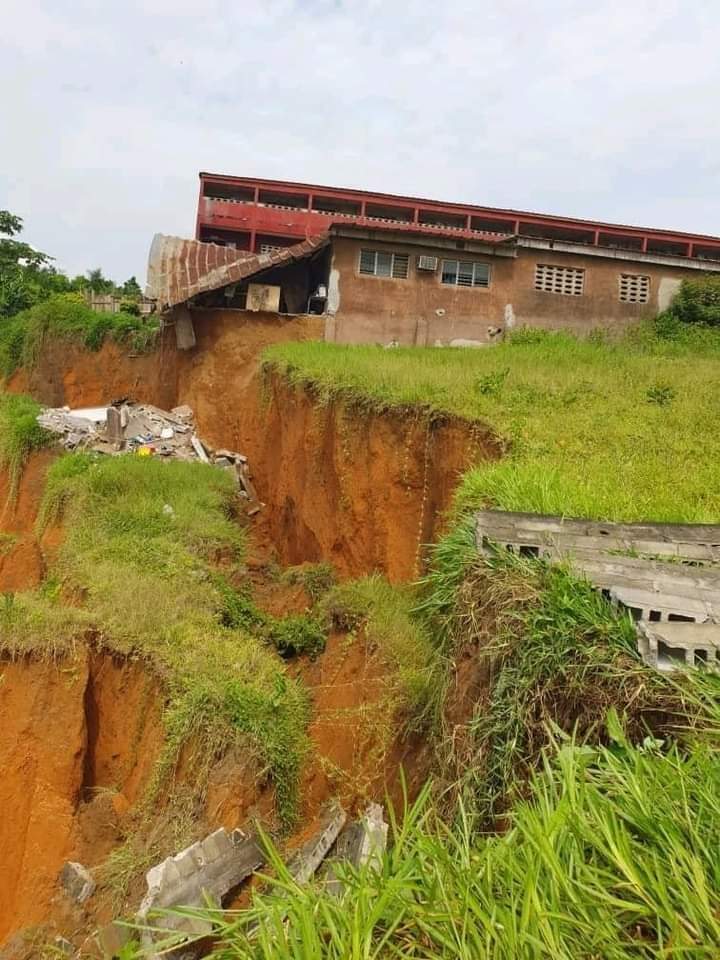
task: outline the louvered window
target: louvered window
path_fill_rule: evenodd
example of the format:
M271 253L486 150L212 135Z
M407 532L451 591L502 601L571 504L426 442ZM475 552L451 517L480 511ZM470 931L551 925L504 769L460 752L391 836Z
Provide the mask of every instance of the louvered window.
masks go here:
M447 284L468 287L488 287L490 282L490 266L485 263L471 261L443 260L441 282Z
M261 243L259 250L260 254L270 254L284 249L283 245L278 245L267 243Z
M565 295L578 296L582 295L584 291L584 281L585 273L584 269L551 265L537 264L535 270L535 289L540 291Z
M650 277L641 275L627 275L621 274L619 281L619 298L621 302L634 303L647 303L649 299L650 283Z
M360 253L359 270L360 274L386 278L405 279L408 275L409 256L405 254L391 253L366 249L362 249Z

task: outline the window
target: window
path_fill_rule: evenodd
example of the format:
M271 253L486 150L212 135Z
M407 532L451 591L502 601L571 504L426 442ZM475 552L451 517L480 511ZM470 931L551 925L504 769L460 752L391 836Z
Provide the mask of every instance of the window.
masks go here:
M442 284L447 284L468 287L488 287L490 282L490 266L484 263L469 261L443 260L441 278Z
M650 281L649 276L620 274L619 283L619 299L621 302L634 303L647 303L649 299Z
M271 254L285 249L285 246L268 243L260 243L259 254Z
M360 274L386 278L405 279L408 275L409 255L362 249L360 255L359 270Z
M540 291L565 295L578 296L582 295L584 291L584 279L585 273L584 269L551 265L537 264L535 270L535 280L534 285L535 289Z

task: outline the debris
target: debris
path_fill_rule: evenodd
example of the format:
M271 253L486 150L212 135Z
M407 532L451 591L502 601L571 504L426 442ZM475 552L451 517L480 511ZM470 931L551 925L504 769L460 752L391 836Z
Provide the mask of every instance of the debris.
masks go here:
M169 412L176 418L180 420L190 421L193 419L194 415L192 408L187 405L181 405L174 408Z
M48 431L57 435L65 450L90 450L107 455L134 453L146 457L154 456L187 461L199 461L235 471L240 492L248 501L248 514L252 515L260 510L262 506L252 483L246 457L239 453L225 449L214 452L196 435L193 410L187 405L178 406L168 412L149 404L139 404L124 400L113 403L106 407L73 409L66 407L44 409L37 418L38 423Z
M61 871L59 879L66 894L77 903L82 904L93 894L96 884L88 869L79 863L67 861Z
M288 866L290 872L294 880L300 884L305 883L313 876L335 842L347 819L345 811L339 806L332 811L319 832L301 848Z
M208 922L192 916L180 914L165 914L153 920L151 912L159 910L164 911L177 907L201 907L210 902L219 905L226 894L265 863L265 858L255 836L238 829L229 832L222 828L150 869L146 876L148 891L141 904L137 916L137 921L146 927L143 942L145 947L151 947L153 938L152 927L156 926L158 936L174 932L190 938L200 937L210 932L211 926Z
M383 807L375 803L371 803L361 818L347 825L339 835L335 847L335 855L330 863L327 875L327 887L329 892L336 896L342 895L343 886L336 873L335 864L346 862L357 868L369 863L376 868L380 867L387 844L388 825L385 821Z
M201 461L207 463L209 462L209 458L201 441L193 434L191 438L191 444L194 450Z
M175 512L173 508L170 504L164 504L163 509L163 514L168 516L175 517Z

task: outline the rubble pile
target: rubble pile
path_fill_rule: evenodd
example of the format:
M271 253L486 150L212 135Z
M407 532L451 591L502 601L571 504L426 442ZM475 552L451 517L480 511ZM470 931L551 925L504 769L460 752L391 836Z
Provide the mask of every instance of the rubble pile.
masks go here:
M186 405L179 406L168 412L149 404L139 404L123 399L102 407L72 409L68 407L44 409L37 419L39 424L48 431L57 435L62 446L67 450L89 450L108 455L135 453L141 456L151 456L188 461L199 461L231 470L236 474L241 494L251 501L248 513L254 513L261 508L251 481L247 458L241 454L224 449L213 450L197 436L192 409Z

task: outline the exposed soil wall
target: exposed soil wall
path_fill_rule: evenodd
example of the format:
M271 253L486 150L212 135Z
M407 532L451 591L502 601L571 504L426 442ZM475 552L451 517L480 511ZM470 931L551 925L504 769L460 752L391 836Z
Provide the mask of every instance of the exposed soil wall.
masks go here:
M241 446L249 455L260 495L267 505L261 520L284 563L330 560L342 575L356 575L379 570L394 582L414 578L422 570L423 546L435 539L459 477L472 461L497 454L490 436L457 419L433 422L404 413L367 413L338 402L320 407L306 389L293 389L279 375L271 375L256 393L255 410L246 405L246 433Z
M11 480L7 470L0 471L0 592L14 592L36 586L44 576L45 563L42 550L35 535L34 527L44 487L46 471L54 455L49 451L43 451L31 457L24 472L15 497L11 496Z
M277 375L265 380L260 375L260 355L268 344L291 339L318 339L323 318L253 315L237 310L194 311L197 346L188 352L176 351L173 329L167 330L160 346L153 354L136 358L109 342L97 354L56 342L47 344L34 371L17 373L11 383L12 390L29 390L45 404L91 405L126 395L167 408L185 402L194 409L201 434L211 445L239 450L249 457L255 482L266 507L259 519L284 562L330 560L344 576L380 570L396 581L413 577L420 571L421 546L433 540L460 474L475 460L499 456L499 448L488 432L455 418L431 423L410 413L373 414L336 402L321 407L307 390L293 389Z
M117 660L79 648L75 658L57 663L26 660L0 662L0 770L0 863L0 942L13 931L48 919L54 901L59 911L66 907L56 881L65 860L77 860L93 867L119 842L122 813L136 800L151 771L161 742L160 701L157 689L139 663Z

